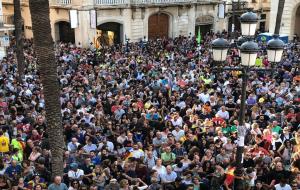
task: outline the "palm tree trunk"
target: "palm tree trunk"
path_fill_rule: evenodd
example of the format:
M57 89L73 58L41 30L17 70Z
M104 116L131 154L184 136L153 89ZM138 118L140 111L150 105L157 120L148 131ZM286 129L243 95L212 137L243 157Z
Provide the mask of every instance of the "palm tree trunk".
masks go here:
M280 27L282 18L283 12L285 1L286 0L279 0L277 13L276 20L275 29L274 34L279 34L280 30Z
M41 80L43 87L43 92L45 101L45 105L47 126L47 130L51 151L52 158L51 159L52 177L57 175L62 176L63 174L63 152L64 144L62 123L61 112L61 108L59 99L60 93L60 89L58 81L57 71L57 67L55 59L54 48L53 40L51 34L51 30L49 14L49 0L30 0L29 3L31 15L32 22L33 38L34 48L37 56L38 62L38 69Z
M16 47L17 66L18 70L18 79L20 83L24 74L25 65L24 60L23 46L22 29L22 20L20 4L20 0L14 0L14 19L15 29Z

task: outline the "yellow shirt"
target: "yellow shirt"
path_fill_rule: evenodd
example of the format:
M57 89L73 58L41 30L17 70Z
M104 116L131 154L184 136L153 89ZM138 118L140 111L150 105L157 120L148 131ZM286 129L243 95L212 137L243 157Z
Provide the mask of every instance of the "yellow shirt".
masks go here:
M0 152L4 153L9 151L9 138L3 135L1 136L0 137Z

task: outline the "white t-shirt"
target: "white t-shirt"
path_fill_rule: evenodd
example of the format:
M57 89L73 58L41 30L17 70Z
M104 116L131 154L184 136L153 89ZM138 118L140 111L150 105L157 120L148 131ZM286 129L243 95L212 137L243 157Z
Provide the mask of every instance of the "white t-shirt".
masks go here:
M72 170L71 169L68 173L68 177L74 179L78 179L79 180L81 176L84 176L84 171L80 169L76 169L78 170L76 172Z
M166 170L165 166L161 166L159 167L155 165L152 169L157 171L160 176L164 174L166 174Z
M291 186L287 184L286 183L283 187L279 184L276 184L275 186L275 190L292 190Z
M177 142L178 141L179 141L181 137L183 137L185 134L184 130L179 129L181 130L178 131L174 130L173 129L172 134Z
M226 120L229 119L229 115L228 111L224 111L224 112L221 110L220 109L217 113L217 115L218 115L222 118Z
M132 157L137 158L138 158L144 157L144 151L140 149L138 150L133 150L132 153Z

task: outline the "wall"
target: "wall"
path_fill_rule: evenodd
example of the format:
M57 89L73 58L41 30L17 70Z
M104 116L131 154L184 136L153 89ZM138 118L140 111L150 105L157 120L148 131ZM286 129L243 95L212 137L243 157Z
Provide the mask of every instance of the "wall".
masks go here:
M59 39L59 34L57 26L54 24L60 21L65 21L69 22L69 11L65 9L57 9L51 8L50 11L50 17L51 31L52 37L54 41L60 40Z
M280 30L280 34L285 34L289 35L289 39L292 39L294 34L295 29L295 25L296 11L300 4L300 0L285 0L285 4L283 12L281 25ZM270 32L272 32L273 33L275 28L278 5L279 0L272 0L271 3L271 10L269 24Z

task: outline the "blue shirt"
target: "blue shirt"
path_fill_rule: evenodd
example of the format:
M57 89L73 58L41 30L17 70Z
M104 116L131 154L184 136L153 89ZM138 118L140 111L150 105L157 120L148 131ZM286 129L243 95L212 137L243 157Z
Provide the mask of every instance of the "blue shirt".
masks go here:
M170 174L166 173L161 175L160 177L161 177L162 182L168 182L166 183L170 182L174 182L177 177L177 176L176 172L172 171Z
M68 186L67 188L66 184L62 183L59 185L57 185L53 183L48 187L48 190L68 190Z
M11 178L13 178L15 174L21 174L21 171L22 169L20 165L16 165L14 168L14 166L10 166L6 169L5 174L6 174Z
M96 156L92 158L91 157L91 162L95 165L100 165L101 161L100 157Z

